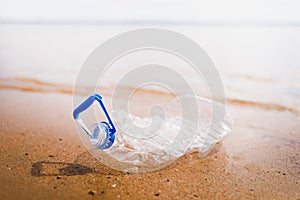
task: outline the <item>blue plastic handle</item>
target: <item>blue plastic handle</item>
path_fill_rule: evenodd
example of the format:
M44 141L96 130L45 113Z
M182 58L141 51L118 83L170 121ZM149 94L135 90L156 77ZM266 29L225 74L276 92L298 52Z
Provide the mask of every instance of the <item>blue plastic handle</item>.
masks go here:
M74 110L73 115L74 119L77 119L78 118L80 113L84 111L92 105L96 98L99 99L98 102L101 101L102 97L100 95L96 94L92 96L91 96L87 99L79 106Z
M95 137L94 133L98 135L99 129L95 128L95 129L92 134L88 129L84 122L80 119L80 114L88 108L93 104L95 100L99 103L108 121L108 122L102 121L104 122L99 122L108 128L104 129L106 130L106 137L104 141L100 144L97 144L97 148L104 149L109 148L113 143L115 138L115 134L116 130L114 125L102 101L102 97L98 94L94 94L88 98L76 108L73 112L73 117L80 125L83 129L89 136L91 138Z

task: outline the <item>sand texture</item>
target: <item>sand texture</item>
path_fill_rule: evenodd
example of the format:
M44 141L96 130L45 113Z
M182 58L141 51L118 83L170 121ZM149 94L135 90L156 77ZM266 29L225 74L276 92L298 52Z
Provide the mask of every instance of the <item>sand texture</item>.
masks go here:
M1 90L1 129L0 133L1 169L0 181L1 189L1 199L77 199L88 198L111 199L194 199L208 198L227 199L255 198L272 199L300 199L299 187L300 177L300 156L299 115L285 111L234 102L228 102L230 111L235 121L233 132L225 138L223 142L216 145L212 152L204 159L198 159L196 154L188 155L179 159L170 166L159 171L141 174L128 174L116 171L100 163L89 154L83 146L78 136L71 116L72 108L72 100L71 95L65 94L27 92L16 90ZM263 128L262 124L268 126Z

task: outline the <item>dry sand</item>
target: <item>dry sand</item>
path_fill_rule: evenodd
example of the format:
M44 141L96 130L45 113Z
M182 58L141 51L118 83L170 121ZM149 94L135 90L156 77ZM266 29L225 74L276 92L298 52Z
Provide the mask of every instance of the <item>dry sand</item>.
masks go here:
M66 90L49 90L45 93L41 90L27 89L21 86L17 87L2 84L0 92L1 100L0 108L1 112L0 139L1 162L0 193L1 199L91 199L95 198L104 199L200 199L204 198L219 199L300 199L300 120L298 112L274 105L267 105L256 103L228 99L228 107L235 122L233 132L220 143L216 145L212 152L204 159L198 159L196 154L184 156L166 168L155 172L138 174L129 174L120 172L103 165L91 156L83 146L75 129L74 121L71 116L72 110L72 95Z

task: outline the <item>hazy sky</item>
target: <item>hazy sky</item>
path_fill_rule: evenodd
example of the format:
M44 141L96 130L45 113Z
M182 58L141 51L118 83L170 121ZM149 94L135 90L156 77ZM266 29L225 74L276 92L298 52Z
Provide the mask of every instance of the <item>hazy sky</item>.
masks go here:
M195 23L228 23L273 24L300 24L300 1L294 0L251 0L247 1L237 0L206 0L131 0L112 0L108 1L90 0L26 0L0 0L0 21L5 22L13 21L16 22L135 22L139 23L146 22L177 23L184 23L188 22Z

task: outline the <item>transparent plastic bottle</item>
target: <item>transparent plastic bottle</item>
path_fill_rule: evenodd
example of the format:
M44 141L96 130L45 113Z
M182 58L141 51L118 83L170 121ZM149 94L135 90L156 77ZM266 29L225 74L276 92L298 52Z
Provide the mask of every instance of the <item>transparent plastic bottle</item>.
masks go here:
M173 161L182 156L194 152L199 152L199 158L206 156L217 142L223 139L225 135L231 131L231 121L228 113L223 104L200 97L183 96L179 99L174 99L167 107L164 113L158 113L150 117L141 118L130 114L122 110L116 110L112 112L112 120L116 127L113 144L108 148L95 148L99 141L91 136L90 140L91 144L89 151L100 161L110 167L125 172L135 173L153 171L160 169L168 165ZM104 130L102 125L96 125L93 129L95 134L93 134L97 139L99 131ZM181 104L185 106L177 106ZM156 122L164 122L162 123L154 123Z

